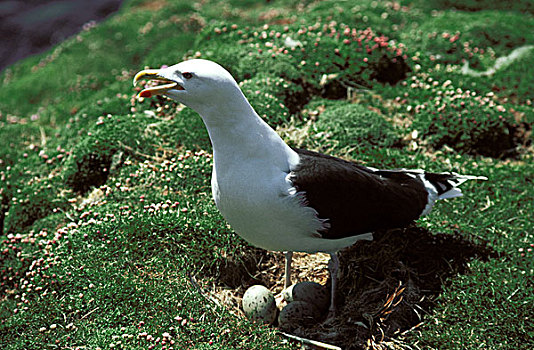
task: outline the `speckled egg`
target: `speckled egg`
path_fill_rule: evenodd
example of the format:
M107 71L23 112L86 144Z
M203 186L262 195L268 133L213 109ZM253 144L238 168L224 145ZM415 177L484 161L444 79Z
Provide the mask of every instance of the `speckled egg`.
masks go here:
M314 305L318 310L322 312L326 311L329 307L330 301L330 296L329 289L319 283L307 281L295 284L284 290L283 295L285 300L289 303L296 301L302 301L310 303Z
M319 322L321 318L321 313L313 304L303 301L293 301L285 306L281 311L278 318L279 323L279 327L283 329L293 329L299 326L310 326L315 324Z
M242 303L243 310L248 319L262 322L268 324L273 324L276 319L278 310L276 306L275 299L272 293L265 287L261 285L254 285L247 290L243 296Z

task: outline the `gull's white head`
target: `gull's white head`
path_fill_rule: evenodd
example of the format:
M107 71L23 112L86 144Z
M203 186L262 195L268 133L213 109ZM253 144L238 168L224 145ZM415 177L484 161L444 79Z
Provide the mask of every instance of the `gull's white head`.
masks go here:
M134 85L141 79L145 78L157 81L164 84L146 88L139 93L139 97L150 97L156 95L164 95L193 109L203 115L206 110L221 107L223 103L234 102L244 98L238 85L229 72L217 63L208 60L200 59L184 61L172 66L160 69L149 69L138 72L134 79Z

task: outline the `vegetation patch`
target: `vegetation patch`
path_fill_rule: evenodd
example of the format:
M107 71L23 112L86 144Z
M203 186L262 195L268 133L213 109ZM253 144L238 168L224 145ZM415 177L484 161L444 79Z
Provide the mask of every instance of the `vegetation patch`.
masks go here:
M399 90L395 91L396 110L407 112L413 117L410 130L416 131L422 140L436 150L446 145L460 152L482 155L499 158L514 157L525 150L531 143L531 126L534 115L521 107L506 103L493 92L488 92L483 96L474 91L461 89L454 86L450 80L442 82L425 73L421 73L414 76L402 85L406 87L404 94L399 94ZM388 94L394 91L390 90Z
M447 9L465 11L473 11L496 10L526 12L534 13L534 5L529 0L512 1L502 0L498 1L484 0L435 0L420 2L422 6L429 6L427 8L447 10Z
M400 139L396 132L395 128L381 115L374 111L369 110L365 106L357 104L345 104L341 106L327 108L324 112L320 114L315 125L316 130L321 136L325 148L334 146L341 149L348 148L355 150L357 154L371 148L386 148L393 147L400 144Z
M83 194L91 188L103 185L111 172L121 165L125 151L134 154L154 154L159 142L158 137L158 128L161 123L154 119L148 114L133 116L113 116L109 114L105 117L99 117L94 125L73 149L63 168L63 175L66 185L74 191Z
M376 82L385 82L393 84L404 78L410 70L402 45L387 37L376 33L370 28L359 29L334 21L317 20L314 24L305 26L297 23L285 25L266 25L256 28L221 25L214 26L211 30L206 30L201 38L202 46L201 57L217 61L230 70L238 80L250 78L259 72L259 67L267 67L266 72L294 82L315 93L322 92L331 95L328 91L338 91L331 87L324 87L329 83L341 84L345 89L351 86L371 86ZM328 97L338 98L346 96L346 92L340 96L336 94Z
M46 217L58 211L66 210L69 206L67 199L63 194L57 191L59 184L58 177L50 179L46 178L42 179L36 178L32 179L22 187L22 190L16 192L16 195L11 198L11 201L6 204L9 209L5 214L4 231L11 233L26 229L38 220Z
M403 39L410 49L422 49L420 59L448 63L460 63L462 59L469 60L474 67L482 68L488 59L507 54L509 50L522 46L532 41L533 37L531 32L526 29L533 24L530 16L524 17L520 14L515 12L487 11L479 13L469 13L457 11L438 12L433 16L419 25L414 26L412 30L404 33Z

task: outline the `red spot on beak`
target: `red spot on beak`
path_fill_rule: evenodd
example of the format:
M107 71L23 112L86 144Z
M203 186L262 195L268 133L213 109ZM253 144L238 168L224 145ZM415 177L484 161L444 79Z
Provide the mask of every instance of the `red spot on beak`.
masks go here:
M147 98L151 97L152 95L150 91L148 91L144 90L146 91L141 91L141 93L139 95L140 97Z

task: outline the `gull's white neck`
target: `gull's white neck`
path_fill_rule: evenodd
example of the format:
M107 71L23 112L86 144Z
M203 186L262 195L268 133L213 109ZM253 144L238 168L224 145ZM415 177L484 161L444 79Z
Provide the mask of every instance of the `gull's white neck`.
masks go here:
M206 126L213 146L214 162L217 172L225 171L227 166L235 166L236 162L244 162L251 160L265 159L272 165L287 171L298 162L298 155L288 146L284 142L274 130L258 116L241 91L237 88L232 92L226 90L227 94L195 108L202 118Z

